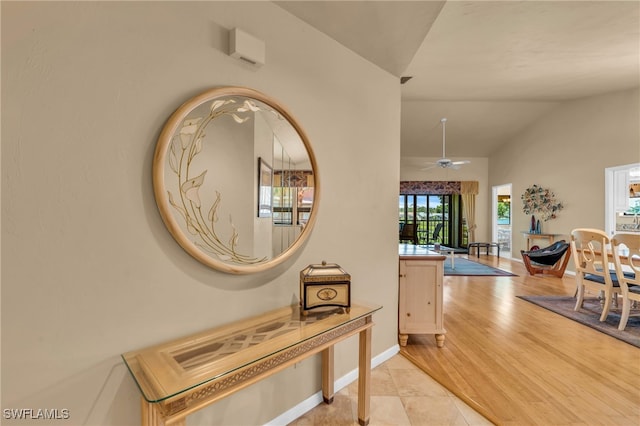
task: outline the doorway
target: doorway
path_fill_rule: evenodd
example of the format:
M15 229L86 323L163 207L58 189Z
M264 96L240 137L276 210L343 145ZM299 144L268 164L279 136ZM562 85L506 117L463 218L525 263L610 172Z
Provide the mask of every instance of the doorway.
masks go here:
M640 198L630 197L630 186L634 184L640 184L640 162L631 164L607 168L605 170L605 232L612 237L618 230L625 230L624 226L634 223L640 209Z
M512 236L512 205L511 200L512 184L505 184L492 187L492 241L496 241L500 247L500 252L501 256L507 257L511 258Z

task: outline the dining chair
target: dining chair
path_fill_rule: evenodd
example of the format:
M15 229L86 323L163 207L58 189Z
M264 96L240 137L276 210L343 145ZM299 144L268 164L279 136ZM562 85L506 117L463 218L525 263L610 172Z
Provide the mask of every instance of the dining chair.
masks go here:
M412 223L404 223L399 232L399 242L407 241L411 241L412 244L417 245L418 243L418 238L417 233L416 224Z
M618 328L621 331L625 329L630 315L630 311L632 302L636 303L640 301L640 234L615 234L611 240L614 263L623 301L621 317Z
M442 239L441 234L443 228L443 224L441 223L436 223L433 233L430 239L433 243L441 242ZM430 244L429 241L428 244Z
M576 280L576 304L573 310L577 311L583 307L585 288L598 293L601 299L602 311L599 321L605 321L613 301L617 306L617 295L621 292L615 271L610 268L610 262L614 259L609 259L609 253L610 239L604 231L596 229L579 228L572 230L570 243L572 255L575 264Z

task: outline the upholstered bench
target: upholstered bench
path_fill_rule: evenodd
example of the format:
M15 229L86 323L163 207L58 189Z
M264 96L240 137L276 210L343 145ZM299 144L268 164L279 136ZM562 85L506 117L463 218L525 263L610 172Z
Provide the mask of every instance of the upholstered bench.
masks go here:
M497 250L497 256L499 259L500 255L500 247L498 243L494 242L473 242L468 244L468 247L469 255L471 255L472 248L475 248L476 250L477 257L479 258L480 254L480 249L485 247L486 251L486 255L490 255L490 249L494 246Z

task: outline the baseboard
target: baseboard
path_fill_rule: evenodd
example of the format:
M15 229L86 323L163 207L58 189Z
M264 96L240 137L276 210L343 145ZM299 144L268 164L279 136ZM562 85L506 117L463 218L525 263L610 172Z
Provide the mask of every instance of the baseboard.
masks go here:
M285 425L293 421L323 402L322 391L316 393L272 420L265 424L265 426L276 426ZM399 345L396 344L378 355L372 358L371 364L371 368L374 368L388 360L399 352ZM334 387L336 393L358 379L358 369L356 368L335 381Z

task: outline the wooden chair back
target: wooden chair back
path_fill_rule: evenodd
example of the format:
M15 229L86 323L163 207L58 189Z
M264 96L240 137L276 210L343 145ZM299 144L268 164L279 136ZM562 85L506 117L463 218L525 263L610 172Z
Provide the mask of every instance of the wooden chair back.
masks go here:
M604 277L609 276L608 257L608 249L610 242L609 238L605 232L597 229L578 228L573 230L571 234L571 246L572 254L577 272L579 271L584 274L591 274Z
M585 288L597 293L602 292L604 297L603 310L599 321L605 321L612 301L618 302L614 297L619 291L618 283L615 277L615 272L610 269L609 264L611 260L609 256L610 239L604 231L598 229L584 228L580 228L572 230L570 244L576 272L577 300L575 310L579 310L583 305Z
M632 301L636 302L640 301L640 234L615 234L611 241L613 256L616 274L623 300L623 304L621 317L618 329L625 330L630 315Z

